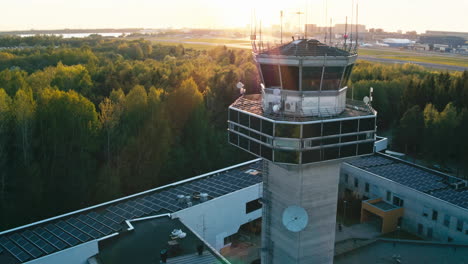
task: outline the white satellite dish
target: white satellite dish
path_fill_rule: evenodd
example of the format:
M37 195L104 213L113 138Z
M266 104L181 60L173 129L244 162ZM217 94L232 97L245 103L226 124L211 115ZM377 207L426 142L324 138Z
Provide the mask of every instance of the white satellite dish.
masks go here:
M363 101L366 105L367 104L370 102L370 98L367 96L366 95L363 99Z
M282 94L281 93L280 89L276 88L273 90L273 94L278 96L278 95Z
M244 88L244 84L242 82L238 82L236 85L237 88L240 89Z
M274 106L273 104L272 110L273 108L273 112L278 113L280 109L280 108L279 104L275 104Z

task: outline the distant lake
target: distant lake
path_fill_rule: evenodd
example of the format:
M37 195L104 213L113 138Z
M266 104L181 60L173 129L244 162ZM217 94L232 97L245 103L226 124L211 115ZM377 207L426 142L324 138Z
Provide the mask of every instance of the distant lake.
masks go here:
M59 36L63 36L63 38L84 38L89 36L92 34L100 35L104 37L118 37L124 34L126 35L130 33L122 32L113 32L111 33L74 33L54 34L42 34L40 35ZM19 34L20 37L29 37L37 35L38 34Z

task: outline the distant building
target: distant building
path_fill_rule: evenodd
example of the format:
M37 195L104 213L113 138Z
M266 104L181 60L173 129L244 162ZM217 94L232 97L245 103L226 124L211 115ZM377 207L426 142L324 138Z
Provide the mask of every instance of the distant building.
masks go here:
M354 24L353 25L349 24L348 25L344 24L335 24L333 31L338 34L340 33L343 34L346 32L356 32L356 25L357 27L357 32L360 33L365 33L367 32L366 27L365 25L359 24L358 25Z

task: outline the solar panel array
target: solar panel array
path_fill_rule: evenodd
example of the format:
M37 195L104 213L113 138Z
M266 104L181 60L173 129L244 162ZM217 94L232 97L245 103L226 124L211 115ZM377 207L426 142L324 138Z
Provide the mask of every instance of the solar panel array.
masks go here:
M395 160L381 156L373 155L374 156L363 157L347 162L352 165L373 173L404 185L414 189L465 208L468 208L468 190L455 190L446 182L444 177L426 170Z
M468 209L468 190L459 190L449 189L445 189L443 190L439 190L435 191L430 195L432 195L438 198L449 202L457 205L461 207L466 208Z
M0 236L0 253L5 249L19 261L24 262L96 239L118 232L123 228L123 221L149 215L153 215L163 212L174 212L188 207L188 204L179 202L178 195L191 196L195 193L208 193L212 199L250 186L262 182L261 173L254 175L245 171L249 168L261 171L261 162L249 164L248 168L244 167L224 172L204 178L180 184L170 188L166 188L160 191L110 205L103 209L92 211L66 218L62 218L54 222L50 222L41 226L37 226ZM194 199L194 203L199 202Z

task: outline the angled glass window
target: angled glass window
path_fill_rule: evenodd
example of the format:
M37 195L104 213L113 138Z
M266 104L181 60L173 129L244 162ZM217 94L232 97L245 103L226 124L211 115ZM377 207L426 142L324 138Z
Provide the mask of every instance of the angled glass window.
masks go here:
M279 124L278 124L276 124L275 127L275 137L295 138L300 138L300 125Z
M325 67L324 77L323 79L322 90L339 90L340 83L344 68L342 67Z
M330 147L328 148L324 148L323 151L323 160L330 160L339 158L339 147Z
M239 123L244 126L249 127L249 115L239 112Z
M359 122L359 131L368 131L370 130L375 131L376 127L375 126L375 118L367 118L363 119L360 119Z
M315 123L313 124L307 124L303 125L303 138L321 137L322 124L320 123Z
M351 135L349 136L342 136L341 138L341 142L343 143L347 142L351 142L356 141L358 137L356 136L358 135Z
M340 138L341 137L334 137L332 138L326 138L322 140L322 145L329 145L341 143L339 142Z
M249 144L250 150L253 153L257 155L260 155L260 143L250 140Z
M347 85L351 72L353 68L354 64L353 64L346 66L345 72L341 86L344 87Z
M370 142L366 143L360 143L358 146L358 155L368 154L373 153L374 144L373 142Z
M341 146L340 151L340 157L345 157L356 156L357 145L356 144L353 144L349 145Z
M265 158L266 159L271 161L273 160L272 157L272 149L263 145L260 146L261 152L261 157Z
M309 163L314 162L321 161L321 151L320 149L316 149L316 150L303 151L302 154L302 163Z
M234 122L238 123L238 114L239 112L232 109L229 109L229 120Z
M261 122L259 118L254 116L250 116L250 128L256 130L256 131L260 131Z
M242 136L239 136L239 146L244 149L247 150L249 150L249 140L246 138Z
M354 120L350 120L342 121L342 130L341 132L342 134L349 133L357 132L358 130L358 120L356 119Z
M299 68L296 66L280 66L281 70L282 85L283 89L288 90L299 90Z
M229 133L229 142L235 145L238 145L239 144L238 139L238 135L236 133L230 132Z
M340 134L340 122L338 121L334 122L327 122L323 123L323 136L336 135Z
M272 136L273 136L273 123L269 121L263 120L262 118L261 123L261 129L262 133Z
M323 67L303 67L302 82L302 90L305 91L318 91L320 88L320 84L322 72Z
M280 85L280 81L278 65L274 65L262 64L260 66L265 83L265 87L278 87L282 85Z
M274 156L275 162L284 163L299 164L300 154L300 152L292 151L275 150L274 152L275 158Z

